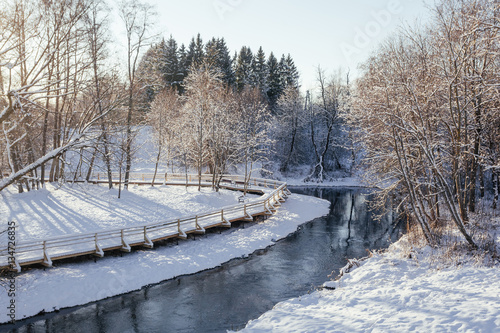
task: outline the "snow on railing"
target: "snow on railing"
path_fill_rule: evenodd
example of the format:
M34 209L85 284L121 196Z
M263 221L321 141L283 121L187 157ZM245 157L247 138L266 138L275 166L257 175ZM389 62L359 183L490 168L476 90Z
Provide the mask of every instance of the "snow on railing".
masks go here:
M200 177L196 174L166 173L159 173L155 175L152 173L130 173L129 183L134 183L141 182L150 183L155 176L155 184L172 184L177 185L180 181L184 186L187 179L189 185L197 185ZM271 188L276 188L283 183L283 182L261 178L257 178L251 177L248 182L247 186L257 186ZM245 179L243 176L233 175L222 175L220 184L225 185L223 184L231 183L234 185L245 185ZM102 172L93 173L92 181L107 182L107 173ZM206 186L213 181L213 175L209 174L202 174L201 179L202 185ZM119 173L113 172L112 175L113 182L116 182L120 175ZM124 183L123 176L122 177L122 183Z
M57 260L90 254L100 257L104 256L104 251L119 250L130 252L133 246L153 247L155 242L165 239L174 237L186 239L189 233L204 234L206 229L214 227L230 227L232 222L239 221L253 221L253 217L261 215L272 215L290 193L287 188L285 182L255 178L251 178L248 185L252 184L254 190L259 187L272 188L272 192L265 194L259 199L251 202L223 207L215 211L172 219L165 221L130 227L59 236L40 240L34 239L16 243L14 256L9 255L8 249L0 249L0 268L9 268L20 271L22 266L39 263L51 268L53 260ZM226 175L222 178L233 185L242 185L242 187L232 186L243 191L245 183L244 176ZM185 185L186 175L168 175L168 180L167 184L180 185ZM202 181L212 180L212 175L203 175ZM150 174L140 174L142 179L146 179ZM191 175L191 179L198 181L198 176ZM98 178L103 174L96 174ZM184 183L180 182L182 177ZM136 178L138 174L134 174Z

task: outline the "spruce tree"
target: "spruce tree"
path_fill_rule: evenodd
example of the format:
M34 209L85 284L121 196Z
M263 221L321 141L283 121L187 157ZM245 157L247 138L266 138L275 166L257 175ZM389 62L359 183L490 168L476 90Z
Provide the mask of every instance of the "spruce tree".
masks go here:
M193 62L194 56L195 58L195 53L196 43L194 37L190 41L186 55L186 66L188 69L188 70L190 69Z
M252 69L253 55L249 47L243 46L240 51L238 55L235 67L235 75L236 87L238 91L242 91L245 86L250 83L250 78L252 74Z
M271 51L267 62L268 74L268 86L267 95L271 109L274 113L276 106L276 104L283 90L283 87L281 77L281 71L280 66L277 59Z
M252 74L250 79L250 83L253 87L257 87L264 96L267 92L268 88L267 77L268 79L268 71L265 54L261 46L256 54L255 54L252 65Z
M183 93L183 87L182 83L187 76L189 71L189 67L187 61L187 51L184 45L185 44L182 44L179 49L178 54L179 64L178 71L181 83L180 85L179 83L178 89L179 93Z
M201 34L198 34L196 39L193 37L189 45L189 46L186 59L187 59L186 65L190 68L193 66L197 67L201 65L203 61L204 55L204 47L202 39L200 35Z
M222 74L222 78L225 83L229 86L234 85L235 81L235 75L233 69L233 63L230 55L229 50L225 42L224 38L217 39L218 59L218 63Z
M160 70L161 70L163 78L167 87L172 87L177 88L181 85L182 77L179 73L179 63L178 56L177 43L171 35L170 38L163 44L164 46L162 57L160 60L161 64Z
M287 87L291 87L297 89L299 88L299 73L290 54L289 53L285 61L286 67L285 82Z
M279 78L281 89L282 92L286 87L287 85L287 80L289 69L288 70L288 65L285 58L284 54L283 54L279 62L279 74L280 78Z
M203 63L204 57L204 47L202 39L200 34L198 33L195 43L194 54L193 59L193 63L196 65L194 66L199 66Z

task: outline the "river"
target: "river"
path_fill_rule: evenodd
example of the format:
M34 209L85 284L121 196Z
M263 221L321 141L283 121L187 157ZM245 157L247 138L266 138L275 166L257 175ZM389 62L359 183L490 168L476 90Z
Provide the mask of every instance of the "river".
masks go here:
M183 276L154 285L145 287L140 290L82 306L63 310L17 322L13 332L222 332L243 328L248 320L255 319L281 301L311 292L325 281L332 272L336 275L348 258L359 258L367 255L366 249L378 249L386 247L400 236L400 231L392 220L391 213L378 222L367 208L367 190L342 188L294 188L292 192L316 196L331 201L330 215L305 223L294 233L269 248L257 251L246 259L236 259L216 268L188 276Z

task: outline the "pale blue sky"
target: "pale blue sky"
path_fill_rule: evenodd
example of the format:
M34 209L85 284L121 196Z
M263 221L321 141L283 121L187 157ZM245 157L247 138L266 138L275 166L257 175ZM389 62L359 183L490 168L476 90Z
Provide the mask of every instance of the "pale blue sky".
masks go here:
M403 22L413 22L417 19L425 19L428 14L425 3L432 4L434 0L403 0L311 0L307 1L287 0L151 0L157 5L159 29L166 38L171 34L179 44L188 44L191 38L199 32L205 42L212 37L224 37L229 48L233 52L245 45L250 46L254 53L261 45L268 56L272 50L278 58L282 54L291 54L301 74L302 89L310 89L315 85L316 67L320 65L331 73L338 68L350 68L351 77L356 76L356 66L367 57L371 51Z

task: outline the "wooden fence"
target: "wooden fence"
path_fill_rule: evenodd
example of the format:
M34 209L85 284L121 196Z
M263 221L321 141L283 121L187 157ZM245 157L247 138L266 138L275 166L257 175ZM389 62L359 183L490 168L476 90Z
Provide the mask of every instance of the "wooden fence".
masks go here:
M21 272L21 266L40 264L50 268L54 260L76 257L91 254L101 258L105 251L116 250L130 252L132 247L139 246L149 248L154 248L154 242L170 238L180 238L185 239L189 233L204 234L206 229L214 227L231 227L231 223L237 221L253 221L254 216L272 215L290 193L287 189L286 183L264 179L252 178L247 185L247 189L256 193L269 192L263 195L259 200L225 207L211 212L177 218L165 221L137 226L87 233L74 234L38 240L34 239L17 241L14 248L5 247L0 249L0 268L9 268ZM241 191L245 189L244 176L226 175L223 179L220 186ZM164 184L186 186L186 175L169 175L160 182ZM142 184L151 184L152 174L134 174L134 179L131 183ZM188 185L198 184L198 176L188 175ZM211 175L202 175L204 186L211 186ZM96 174L95 178L100 182L104 174Z

